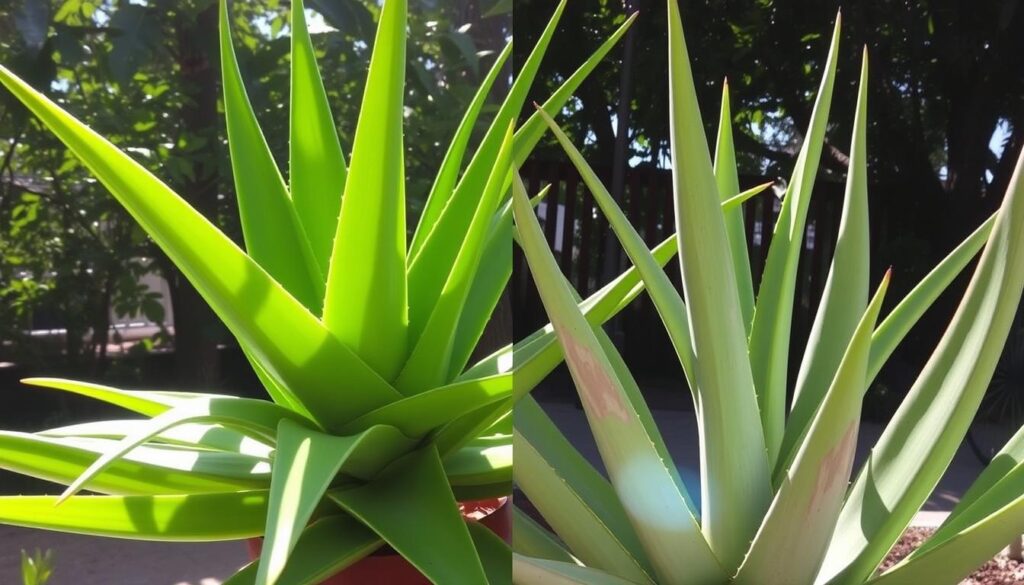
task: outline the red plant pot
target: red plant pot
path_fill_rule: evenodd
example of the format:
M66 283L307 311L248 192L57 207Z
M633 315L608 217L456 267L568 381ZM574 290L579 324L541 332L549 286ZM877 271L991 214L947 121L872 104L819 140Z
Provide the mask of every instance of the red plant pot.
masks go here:
M366 557L324 581L320 585L365 585L373 583L392 585L431 585L429 581L412 565L392 549L385 545L371 555ZM511 542L511 508L508 504L509 498L504 497L494 499L460 502L460 511L467 520L481 523L507 542ZM255 559L260 555L263 538L252 538L247 541L250 558Z

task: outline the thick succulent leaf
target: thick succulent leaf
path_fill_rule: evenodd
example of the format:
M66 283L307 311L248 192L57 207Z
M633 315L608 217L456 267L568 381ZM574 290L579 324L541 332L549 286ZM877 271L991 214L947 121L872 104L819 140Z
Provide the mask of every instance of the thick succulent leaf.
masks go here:
M551 116L556 116L576 93L579 87L614 47L631 26L639 14L634 13L588 57L586 61L570 75L539 108ZM537 111L516 131L513 161L516 166L522 166L544 134L546 125Z
M740 208L739 206L751 198L765 191L770 187L774 185L774 182L766 182L752 188L727 197L723 195L724 199L721 206L724 213L728 216L729 213Z
M867 182L867 87L868 61L865 49L862 65L859 91L843 210L834 255L797 378L793 405L786 426L776 469L777 478L784 472L783 466L789 463L836 374L836 372L868 301L870 251Z
M695 370L695 360L686 309L682 299L664 271L647 248L642 238L629 221L583 156L549 115L539 109L541 115L577 169L633 264L637 269L667 331L691 389L696 387Z
M443 209L453 194L467 149L481 111L495 81L501 73L512 51L513 43L509 42L500 53L472 99L454 135L438 171L422 212L409 248L409 256L417 255L427 235L435 224Z
M985 468L962 496L954 509L934 536L939 536L962 514L973 507L975 502L1013 474L1021 473L1021 465L1024 461L1024 426L1022 426ZM979 519L975 513L974 518Z
M227 124L227 134L242 229L248 254L310 311L319 314L324 290L323 272L317 267L304 232L300 225L283 179L270 151L247 96L231 39L230 22L226 0L220 0L220 50L224 92L224 107Z
M239 398L211 398L195 400L156 416L136 432L117 442L112 449L108 450L91 465L63 492L60 502L71 497L94 477L131 450L170 428L185 423L213 423L237 429L263 440L273 442L276 437L276 430L280 420L289 419L304 425L313 426L312 422L286 409L268 401Z
M996 218L995 213L973 232L915 286L888 315L878 327L873 337L871 359L869 367L869 381L873 380L896 348L925 312L984 247L990 235Z
M576 560L559 539L517 507L514 507L513 514L512 548L515 552L527 556L572 563L578 562Z
M409 395L426 391L447 381L452 351L458 324L465 302L471 290L480 261L487 232L497 208L502 187L509 172L512 142L512 126L510 125L473 215L453 264L449 266L434 266L438 274L448 274L435 299L429 298L433 289L417 289L419 308L430 308L429 317L421 322L422 314L410 313L410 341L415 344L411 353L395 384L399 391ZM505 245L511 247L510 241Z
M256 578L257 585L272 585L280 580L291 552L326 492L339 473L363 477L369 477L412 446L413 442L392 427L376 426L354 436L332 436L313 430L284 418L278 425L277 448L270 490L270 499L263 550Z
M804 139L773 234L758 293L754 318L749 341L749 355L756 385L770 463L774 464L780 450L785 424L787 372L797 271L811 195L821 156L835 77L841 19L837 16L834 32L809 127Z
M429 446L403 457L370 483L354 488L333 490L327 494L346 511L377 533L400 554L436 584L461 583L487 583L483 568L446 478L436 449Z
M86 487L95 492L124 495L203 493L266 488L269 482L269 464L266 460L245 455L197 450L163 449L150 446L135 448L92 479ZM112 446L112 441L99 439L46 437L18 432L0 431L0 468L65 485L70 484L106 449Z
M994 557L1012 538L1020 538L1021 528L1024 524L1024 482L1018 481L1014 498L1009 503L988 515L984 519L969 526L925 552L906 559L876 578L866 581L871 585L916 585L924 583L955 583L965 578L978 567Z
M244 539L261 535L267 511L268 491L263 490L202 494L134 496L75 496L57 506L58 496L0 496L0 523L26 527L89 535L156 541L215 541Z
M454 379L464 370L498 304L512 274L512 243L513 226L510 202L506 202L502 209L494 219L484 244L480 261L470 290L460 315L453 344L448 374L448 379Z
M497 355L498 359L510 352L513 366L513 398L518 399L530 391L552 371L564 358L562 346L558 344L553 327L549 324ZM577 306L591 325L601 325L624 309L642 292L644 285L638 269L634 265ZM676 252L674 235L650 251L657 265L662 267L669 262ZM487 363L482 361L481 367Z
M285 389L283 385L270 374L244 340L239 339L239 346L253 370L269 396L274 402L293 410L311 419L315 418L305 405L298 401L296 397Z
M333 515L318 520L303 530L280 577L280 582L290 585L316 585L378 549L384 543L377 535L355 520L345 515ZM222 585L255 585L259 559L248 565L226 581Z
M989 384L1019 304L1024 280L1024 156L1020 157L988 241L964 297L936 349L869 456L847 499L817 582L838 584L858 583L870 576L936 485L959 446Z
M565 562L529 557L514 552L512 562L513 580L516 585L634 585L638 582L627 580L593 568Z
M510 546L488 528L477 522L468 522L467 526L483 566L487 579L488 585L512 585L512 554Z
M230 398L226 395L222 395L198 393L181 396L155 391L129 391L92 383L56 378L26 378L21 380L23 384L69 392L111 404L147 416L155 416L177 406L181 406L193 397L198 398Z
M452 488L460 492L459 500L507 496L511 491L512 483L513 449L511 435L486 438L477 438L470 441L464 446L444 458L443 463L446 475ZM467 498L463 495L475 488L479 488L477 497Z
M765 440L752 373L727 232L697 100L677 3L669 0L670 118L676 224L679 235L679 258L696 362L696 388L701 437L702 527L712 549L728 572L738 567L761 518L771 502L770 466L764 448Z
M812 583L841 508L848 484L856 449L872 334L890 278L888 272L856 327L833 380L800 444L792 466L788 468L767 514L735 579L738 584L773 584Z
M422 327L430 316L463 244L463 240L482 202L482 194L495 165L508 128L520 113L547 47L554 33L567 1L561 0L533 50L519 69L515 80L447 204L426 236L417 254L409 260L409 315L413 327Z
M235 430L212 424L184 424L169 429L153 437L151 441L157 443L246 455L269 460L273 451L272 447ZM58 438L78 437L120 440L131 434L139 432L149 421L147 420L107 420L66 426L37 432L36 435Z
M730 210L724 212L726 227L739 296L742 317L746 332L749 336L754 310L754 294L750 261L742 208L734 205ZM739 183L735 151L732 132L732 119L730 106L728 81L724 80L723 84L721 106L714 158L714 172L719 194L723 201L729 201L739 190Z
M320 279L321 302L340 211L341 198L345 185L347 169L334 120L316 61L316 57L305 19L303 0L293 0L291 14L291 53L289 171L289 185L293 208L308 242Z
M611 485L567 440L532 397L526 396L516 404L514 441L515 461L513 472L516 483L575 556L585 564L640 583L654 583L653 571L626 511Z
M240 339L280 385L313 413L318 422L328 426L353 418L401 396L321 325L320 321L209 221L134 160L0 66L0 81L70 148L125 207L190 280L236 337ZM333 371L345 371L344 377L323 375ZM345 400L337 400L337 392L345 391Z
M352 151L352 156L328 273L323 321L328 328L386 380L393 380L405 360L408 349L408 303L406 271L406 240L403 129L407 0L389 0L382 7Z
M522 247L542 301L566 355L566 363L574 380L607 471L620 498L627 506L628 516L659 578L674 583L698 583L725 578L723 572L703 535L686 497L652 441L642 418L635 410L627 392L568 287L546 242L520 179L517 173L513 185L513 207Z
M513 377L511 373L482 378L460 381L399 400L356 419L341 429L343 433L355 433L374 425L389 425L397 427L405 435L411 437L421 437L460 416L492 403L508 398L512 391Z

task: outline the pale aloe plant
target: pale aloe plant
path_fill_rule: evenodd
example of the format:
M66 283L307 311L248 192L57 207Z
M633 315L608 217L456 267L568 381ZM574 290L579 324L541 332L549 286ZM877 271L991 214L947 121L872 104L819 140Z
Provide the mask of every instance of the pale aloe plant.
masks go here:
M468 149L480 113L511 52L511 43L502 51L466 111L440 167L412 241L407 245L403 150L406 0L383 2L350 161L346 165L299 0L292 2L291 103L289 182L284 181L246 95L232 45L227 3L220 1L220 45L228 139L245 244L244 251L145 168L2 67L0 81L80 158L199 290L238 341L273 401L184 392L129 391L69 380L31 379L28 384L77 393L125 408L146 418L97 422L32 433L0 432L0 466L69 486L61 496L0 497L0 522L31 527L142 540L212 541L264 536L263 555L227 583L316 583L388 543L436 584L508 583L511 560L509 547L492 533L462 519L456 501L504 496L511 492L511 365L501 353L466 367L511 273L511 166L522 162L546 130L539 114L512 131L566 2L562 0L473 152ZM543 108L558 113L581 82L623 35L631 18L560 86ZM76 495L83 488L100 495Z
M937 484L963 438L992 375L1024 287L1024 156L1020 160L999 211L954 250L878 323L891 269L870 296L866 141L868 64L864 54L842 218L835 255L797 378L793 404L785 405L788 354L797 265L834 84L839 34L838 20L810 125L776 223L764 275L754 296L741 213L730 202L738 187L727 91L724 96L713 164L704 133L676 0L668 0L670 116L677 235L650 252L585 160L551 118L542 114L590 189L633 264L631 270L582 303L560 273L520 181L513 182L513 206L518 238L553 326L515 346L516 372L531 371L530 385L551 369L530 363L540 339L561 344L608 476L601 474L575 450L533 399L526 395L514 409L515 480L554 532L517 510L513 539L515 584L739 584L820 585L956 583L1010 542L1024 528L1024 430L1018 432L969 490L943 525L906 559L882 573L877 568ZM694 504L628 368L600 325L645 286L666 328L693 394L700 439L700 504ZM931 303L983 248L968 289L934 353L850 485L863 396L886 360ZM661 268L678 250L685 302ZM515 378L517 397L529 391Z

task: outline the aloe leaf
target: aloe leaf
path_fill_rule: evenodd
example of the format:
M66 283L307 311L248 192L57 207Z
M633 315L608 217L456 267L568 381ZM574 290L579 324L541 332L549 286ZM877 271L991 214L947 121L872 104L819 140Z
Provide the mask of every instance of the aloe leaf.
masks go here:
M504 541L488 528L477 522L468 522L467 526L483 566L487 579L488 585L512 585L512 555L510 547Z
M422 317L410 312L410 339L415 345L395 384L399 391L408 394L423 392L444 383L447 379L458 322L478 268L487 231L498 205L502 187L509 172L512 142L512 126L510 125L475 211L453 264L449 267L435 266L437 273L449 272L436 298L431 300L427 289L417 289L419 307L430 308L428 320L418 321Z
M961 497L959 501L935 535L936 537L945 530L946 526L955 521L957 517L972 507L977 500L1013 473L1020 473L1020 464L1024 462L1024 427L1023 425L996 455Z
M891 271L886 273L878 290L855 329L829 389L823 398L806 435L800 443L792 466L787 470L770 508L734 581L739 584L773 584L812 583L843 503L856 449L872 334L891 275Z
M127 495L201 493L267 488L269 465L266 460L244 455L205 451L139 447L127 453L89 483L88 489L101 493ZM0 436L0 468L65 485L74 481L112 442L108 440L47 437L24 433L1 431Z
M577 562L570 552L566 549L559 539L517 507L513 507L513 513L512 546L514 551L522 555L570 563Z
M443 209L453 194L467 149L481 111L497 78L501 73L512 51L513 44L510 40L499 54L470 103L454 135L436 176L418 223L409 250L410 257L417 256L426 237L435 224Z
M924 313L982 249L988 240L997 214L993 214L948 255L914 287L889 314L878 327L873 337L871 361L869 368L869 380L873 380L896 348Z
M1018 482L1016 496L1006 505L922 554L907 558L881 575L866 582L872 585L916 585L921 583L956 582L967 577L974 570L997 554L1012 538L1019 538L1024 521L1024 496L1020 495L1024 482Z
M681 297L638 233L582 155L553 119L541 110L538 111L580 174L633 264L637 269L667 331L691 389L695 388L695 359L686 308Z
M492 441L478 438L470 441L464 446L445 457L443 461L444 470L452 489L457 492L458 500L463 501L468 499L475 500L506 496L512 489L513 448L510 434ZM472 497L466 497L472 492Z
M959 307L936 349L871 453L850 491L828 549L818 582L838 584L861 582L870 576L936 485L959 446L987 388L1004 345L1024 288L1024 157L1019 159L988 241Z
M389 0L382 7L354 141L352 155L328 272L323 321L327 327L386 380L393 380L405 360L408 349L408 295L407 291L403 129L407 0Z
M959 538L962 533L972 529L982 523L989 517L1012 503L1024 493L1024 463L1018 462L990 485L986 486L976 484L972 486L969 500L962 500L956 507L955 514L951 514L928 540L905 558L909 560L926 555L929 551L940 547L952 539ZM1001 542L999 547L983 560L988 560L995 552L1010 540L1006 539ZM1016 536L1020 535L1019 529ZM976 486L983 489L975 489Z
M239 340L239 346L253 370L269 396L274 402L291 409L311 419L316 419L305 405L298 401L294 395L285 389L283 385L271 375L244 341Z
M513 207L522 247L545 308L566 355L566 361L575 383L610 478L620 498L629 505L629 518L659 578L670 582L693 583L724 579L724 573L703 535L685 495L653 444L643 419L634 409L629 396L593 331L578 307L547 245L517 172L513 185Z
M129 451L168 429L187 422L210 422L242 430L261 439L274 441L279 420L288 419L310 426L310 421L291 411L267 401L239 398L211 398L196 400L168 411L153 418L135 434L127 436L116 444L114 448L106 452L84 471L63 493L59 502L63 502L74 494L96 475L121 458Z
M630 581L590 567L552 560L529 557L514 552L512 562L512 569L515 576L515 583L525 585L636 585L636 581Z
M770 187L774 185L774 182L767 182L756 186L747 190L725 198L722 203L722 210L727 214L738 208L743 203L753 197L765 191ZM717 181L717 173L716 178Z
M805 136L773 234L758 293L754 318L749 340L749 353L756 386L770 464L777 460L783 437L786 406L786 391L792 317L797 271L811 195L821 155L835 78L841 20L838 15L821 83L808 130Z
M513 367L513 398L518 399L530 391L552 371L564 358L562 346L558 343L552 326L548 325L511 347ZM638 270L634 265L617 278L579 304L579 308L591 325L601 325L622 311L642 292L644 285ZM656 262L661 268L668 263L676 253L675 240L674 235L650 251Z
M625 509L611 485L567 440L532 397L526 396L516 404L514 441L515 462L513 473L517 484L557 534L583 563L639 583L654 583L653 571ZM519 531L514 531L513 538L519 538Z
M342 515L332 515L318 520L303 530L280 576L280 582L292 585L316 585L378 549L383 542L376 534L352 518ZM259 560L251 563L225 581L223 585L255 585Z
M246 455L263 459L269 459L273 451L272 447L235 430L211 424L184 424L167 430L155 436L151 440L157 443ZM138 431L147 424L148 420L106 420L65 426L37 432L36 435L54 438L70 438L75 437L119 440Z
M354 433L372 426L381 424L395 426L405 435L411 437L421 437L461 415L509 397L512 390L513 378L512 374L500 374L495 376L461 381L408 397L375 410L349 423L341 429L341 433Z
M146 391L127 391L103 385L56 378L27 378L20 380L23 384L69 392L118 406L134 412L148 416L155 416L173 408L184 404L189 400L174 397L162 393ZM213 395L196 393L195 397L221 397L221 395Z
M314 431L287 419L282 419L278 427L277 456L274 463L264 544L256 580L257 585L272 585L279 581L291 552L296 545L303 527L307 524L337 474L347 467L357 467L345 473L367 477L412 446L412 442L392 427L376 426L354 436L333 436Z
M566 4L566 0L561 0L534 48L518 72L515 80L448 202L423 240L418 252L409 262L409 311L411 324L421 327L429 317L459 253L465 236L481 202L481 195L496 163L507 129L519 115L545 52Z
M268 491L260 490L205 494L128 496L75 496L57 506L58 496L0 496L0 522L17 526L89 535L155 541L187 541L200 542L244 539L261 535L267 511Z
M230 23L226 0L220 0L220 48L228 142L243 233L248 254L311 312L319 313L324 292L324 276L315 263L305 234L300 225L283 179L270 151L247 96L231 40Z
M332 490L327 494L344 510L368 526L434 583L487 583L483 568L474 548L473 543L448 484L436 449L429 446L404 457L372 481L363 486L347 489Z
M209 221L135 161L0 66L0 81L67 145L126 208L189 279L234 334L297 401L305 405L326 427L352 418L402 396L322 326L320 321ZM344 378L322 375L330 371L345 371ZM348 390L345 400L337 400L338 390ZM290 342L279 342L286 331Z
M604 62L606 56L633 24L639 13L634 13L626 19L624 23L597 48L576 71L571 74L539 108L551 116L556 116L576 93L579 87L600 63ZM545 124L538 112L534 112L516 132L513 161L516 166L522 166L545 132Z
M512 273L512 239L513 229L510 205L506 211L499 212L488 234L474 280L460 315L454 339L448 374L448 380L456 377L464 370L474 351L506 288Z
M738 567L761 518L771 501L770 469L764 446L768 430L763 431L750 364L727 232L701 118L677 3L669 0L669 50L671 126L674 201L682 278L696 358L696 384L701 439L702 527L712 549L728 571Z
M732 204L730 210L724 212L726 227L736 280L742 317L747 336L749 335L754 311L754 297L752 275L742 208ZM724 202L729 201L733 194L739 193L739 183L732 129L732 119L730 105L728 79L723 82L721 106L714 158L714 172L719 194Z
M305 19L304 2L296 0L292 2L291 21L290 139L289 144L289 185L293 208L306 238L319 275L322 299L325 276L328 271L347 172L345 161L334 120L316 61L316 57Z
M785 472L783 464L788 463L827 392L868 301L870 242L868 211L866 134L867 130L867 112L868 62L866 48L863 57L857 106L843 209L834 255L797 378L792 409L786 425L776 469L777 475Z

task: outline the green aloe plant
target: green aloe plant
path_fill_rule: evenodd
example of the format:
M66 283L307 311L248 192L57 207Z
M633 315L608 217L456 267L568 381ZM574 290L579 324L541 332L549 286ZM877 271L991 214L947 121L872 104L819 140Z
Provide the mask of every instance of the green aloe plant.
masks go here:
M53 551L48 549L44 552L36 548L34 554L30 555L24 550L21 551L21 572L23 585L47 585L53 574Z
M650 251L582 156L548 114L541 114L590 189L634 266L629 272L582 303L560 273L519 179L512 186L517 237L553 326L511 348L517 357L529 358L540 337L561 344L607 473L601 474L575 450L533 399L526 395L516 406L514 426L515 480L554 531L516 510L514 538L514 582L525 585L560 583L700 585L726 583L845 585L955 583L1010 542L1024 527L1024 428L1007 444L933 536L905 560L880 574L876 569L937 484L963 438L991 378L1024 288L1024 156L1020 160L999 211L963 242L882 319L881 310L892 269L870 295L866 141L868 60L864 54L842 219L833 262L797 378L794 401L786 408L787 365L796 271L813 184L821 152L835 76L839 31L838 19L811 123L785 196L756 296L750 278L741 212L730 202L738 189L727 89L723 97L714 161L707 147L676 0L668 0L670 116L677 236ZM661 317L691 388L700 437L700 503L693 502L628 368L600 325L644 286ZM888 357L927 308L981 250L969 287L945 333L901 406L850 485L863 395ZM661 268L675 252L679 254L685 302ZM515 379L516 396L525 395L532 380Z
M247 97L231 41L227 2L221 0L220 46L227 131L245 246L244 251L137 162L1 66L0 81L82 160L192 282L237 339L273 401L200 393L125 390L61 379L28 379L27 384L82 394L143 415L144 419L103 421L30 433L0 432L0 466L69 486L61 496L0 497L0 522L77 533L148 540L209 541L264 536L263 556L230 579L228 584L315 583L388 544L436 584L509 582L510 548L491 533L461 519L457 500L497 497L511 493L511 409L514 386L511 364L502 351L470 366L471 356L511 274L511 168L525 159L546 130L539 113L515 130L514 125L566 3L562 0L474 150L469 148L479 115L510 54L506 45L469 105L445 155L411 241L407 244L403 151L406 0L384 1L350 159L345 159L318 70L301 0L292 1L291 106L289 181L283 179ZM545 102L544 110L555 114L629 27L630 18Z

